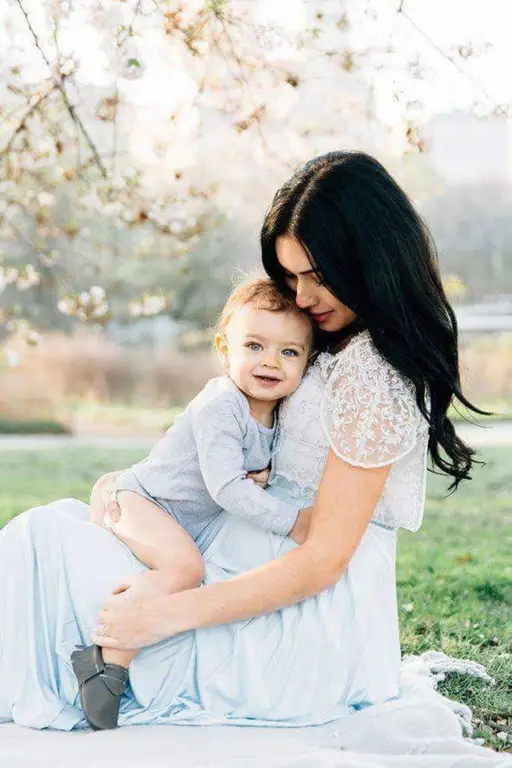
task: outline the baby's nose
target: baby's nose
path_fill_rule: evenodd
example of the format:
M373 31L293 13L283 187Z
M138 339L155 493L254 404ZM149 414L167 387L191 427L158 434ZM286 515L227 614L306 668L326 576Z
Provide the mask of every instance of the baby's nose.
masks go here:
M279 355L267 352L262 360L262 364L267 367L271 367L278 368L280 367L280 360Z

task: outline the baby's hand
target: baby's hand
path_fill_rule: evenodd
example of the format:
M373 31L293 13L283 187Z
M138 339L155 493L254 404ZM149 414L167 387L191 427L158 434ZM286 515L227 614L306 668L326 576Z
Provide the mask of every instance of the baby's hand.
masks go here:
M120 520L121 516L121 510L118 502L112 499L105 504L104 509L104 516L103 518L104 526L112 532L115 533L116 531L116 523Z
M115 489L115 484L111 483L102 489L101 497L104 513L103 519L105 527L115 533L115 524L121 519L121 509L117 500Z
M121 473L121 470L103 475L95 484L91 493L90 505L91 513L90 517L91 521L105 528L109 528L108 521L108 517L112 523L118 522L121 511L118 503L112 495L112 492L115 488L115 481Z
M263 488L267 487L269 475L269 468L264 469L260 471L247 472L247 476L248 478L253 480L256 484Z

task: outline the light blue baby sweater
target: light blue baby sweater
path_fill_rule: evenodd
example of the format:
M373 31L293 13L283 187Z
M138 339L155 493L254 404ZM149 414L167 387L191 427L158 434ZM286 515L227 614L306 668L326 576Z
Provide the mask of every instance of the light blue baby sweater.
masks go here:
M275 497L246 477L247 472L261 470L269 465L276 426L268 428L258 423L251 414L247 398L227 376L212 378L204 388L190 403L166 434L153 448L148 457L130 468L149 498L168 502L164 505L195 540L208 523L223 509L230 513L250 519L255 525L282 535L287 535L295 523L300 506L291 504ZM120 487L129 488L120 477Z

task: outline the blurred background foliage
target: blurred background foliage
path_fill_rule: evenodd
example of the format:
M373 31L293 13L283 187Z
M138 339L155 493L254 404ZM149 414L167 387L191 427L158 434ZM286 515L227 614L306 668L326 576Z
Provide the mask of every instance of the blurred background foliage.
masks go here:
M484 20L458 0L451 3L408 1L292 0L283 5L260 0L184 0L180 3L152 0L6 0L0 10L3 54L0 71L0 415L7 419L54 417L76 430L97 428L85 418L101 404L161 409L185 403L216 369L209 347L212 327L236 273L259 265L258 233L264 213L280 183L308 158L339 147L361 148L378 156L405 187L435 233L447 292L462 313L464 346L463 376L473 397L510 407L512 304L512 237L510 165L510 50L504 34L507 13L501 3L490 0ZM98 419L106 430L115 426L107 417ZM485 339L488 328L503 334Z

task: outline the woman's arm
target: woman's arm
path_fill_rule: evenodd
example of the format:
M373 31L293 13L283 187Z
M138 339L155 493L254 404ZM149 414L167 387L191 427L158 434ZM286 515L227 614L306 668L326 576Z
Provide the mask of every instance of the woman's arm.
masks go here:
M187 630L247 619L279 609L313 596L338 581L362 538L384 488L389 466L367 469L352 466L340 459L331 450L317 494L309 533L305 543L284 555L261 566L223 582L153 599L144 604L124 586L119 586L118 593L108 599L98 621L107 627L107 636L93 635L93 642L109 647L139 648Z

